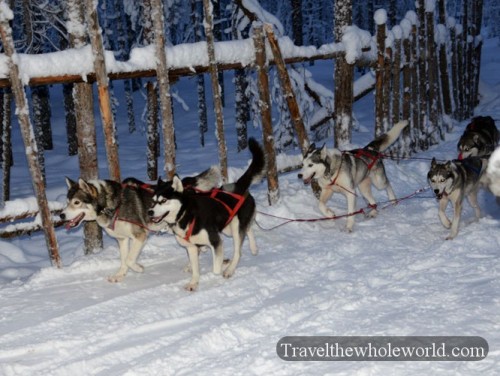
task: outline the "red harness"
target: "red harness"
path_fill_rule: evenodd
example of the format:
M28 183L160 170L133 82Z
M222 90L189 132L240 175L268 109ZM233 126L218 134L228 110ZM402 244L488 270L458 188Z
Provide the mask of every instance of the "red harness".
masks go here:
M223 206L227 211L229 215L224 227L228 225L237 213L243 204L248 195L247 193L241 195L231 192L225 191L219 188L215 188L209 191L204 191L194 188L193 189L199 194L203 194L207 195L212 199L223 205ZM237 200L233 208L231 208L228 204L224 202L220 199L215 196L220 193L229 195ZM193 218L188 227L184 240L189 241L189 240L193 233L196 221L196 218Z
M377 152L368 151L364 149L358 149L354 156L357 158L365 157L371 160L371 161L367 166L368 170L371 170L372 168L382 156L382 154Z

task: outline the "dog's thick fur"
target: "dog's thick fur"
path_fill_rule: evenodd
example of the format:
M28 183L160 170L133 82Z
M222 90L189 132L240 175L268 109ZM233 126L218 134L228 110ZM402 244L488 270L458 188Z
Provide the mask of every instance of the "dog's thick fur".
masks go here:
M119 245L121 264L117 272L107 279L111 282L121 282L130 268L137 272L143 272L144 268L136 262L150 230L156 230L160 228L149 221L148 211L151 206L155 186L148 186L139 180L132 178L125 179L122 183L109 180L87 180L80 179L76 182L66 177L68 187L67 204L61 214L61 219L65 220L67 229L75 228L84 221L96 221L106 232L110 236L116 239ZM201 189L209 189L220 184L220 173L217 167L213 167L196 176L187 178L185 182Z
M258 253L251 227L255 216L255 201L248 191L252 182L263 173L265 165L265 157L262 149L255 139L250 139L248 144L252 155L252 162L244 174L233 184L221 187L243 197L244 201L232 220L225 204L232 208L238 199L227 193L217 191L217 199L212 198L209 193L198 193L185 188L180 180L175 176L171 184L159 182L153 198L153 205L149 212L152 221L156 223L163 223L169 226L174 233L179 244L187 249L192 273L192 278L185 288L190 291L196 290L199 283L199 256L198 247L204 245L209 246L213 254L213 272L221 275L223 262L223 242L220 233L233 237L234 250L232 259L222 275L226 278L233 276L241 255L241 247L245 237L248 233L251 250L253 254Z
M472 156L490 156L498 144L500 139L500 135L493 119L489 116L478 116L473 118L467 126L458 143L457 148L459 153L458 158L460 160Z
M354 213L356 208L356 188L358 188L363 196L373 207L369 216L375 216L377 212L375 208L376 202L371 191L372 184L379 190L386 189L389 200L396 200L395 195L386 175L384 165L378 154L385 150L396 141L401 132L409 121L400 121L388 132L378 137L363 148L343 152L337 149L330 152L325 146L317 149L313 143L303 158L302 169L298 176L305 184L309 184L312 179L317 179L321 192L319 199L319 208L322 214L329 217L334 216L334 212L325 205L334 192L342 193L346 196L348 213ZM351 232L354 224L354 216L347 217L346 229Z
M457 236L461 215L463 199L466 197L474 210L476 218L480 218L481 212L477 200L477 193L482 183L482 179L487 166L487 159L479 157L470 157L460 160L447 161L444 163L438 163L434 157L427 177L430 185L439 202L439 217L442 223L446 228L451 230L446 239L452 239ZM449 201L451 201L454 213L451 222L446 215L445 210Z

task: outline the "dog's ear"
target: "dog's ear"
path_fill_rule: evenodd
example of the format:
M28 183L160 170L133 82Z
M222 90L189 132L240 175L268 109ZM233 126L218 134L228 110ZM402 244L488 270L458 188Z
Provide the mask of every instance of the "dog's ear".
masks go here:
M67 177L65 178L68 189L70 189L77 184L76 182Z
M184 188L181 180L178 175L174 175L172 182L172 188L176 191L180 193L182 193Z
M91 193L92 191L92 190L86 181L79 177L78 184L82 190L88 193Z
M326 159L327 155L327 151L326 144L324 144L321 149L320 154L321 159Z
M158 186L160 186L165 183L163 181L161 178L161 177L159 177L157 183Z
M309 147L305 154L304 153L304 157L308 155L313 152L316 148L316 147L315 143L312 143Z
M433 157L431 163L431 168L436 166L437 162L436 163L436 159L437 158Z

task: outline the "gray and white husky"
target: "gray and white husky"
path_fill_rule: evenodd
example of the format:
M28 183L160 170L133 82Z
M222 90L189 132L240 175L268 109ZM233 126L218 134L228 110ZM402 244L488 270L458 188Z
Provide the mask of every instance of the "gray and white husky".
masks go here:
M330 151L324 146L318 149L313 143L303 157L302 168L298 176L305 184L309 184L313 179L317 179L321 192L319 199L319 208L322 214L329 217L334 216L334 212L325 205L334 192L341 193L346 196L348 213L354 213L356 208L356 187L371 206L370 216L376 216L376 202L371 191L372 184L379 190L383 189L387 191L389 200L396 200L395 195L386 175L385 170L380 154L396 141L403 129L407 126L408 120L399 122L388 132L378 137L363 148L346 151L341 151L337 149ZM346 229L351 232L354 224L354 215L347 217Z
M67 204L60 216L66 223L66 229L78 227L84 221L96 221L106 232L110 236L116 239L119 245L121 264L117 272L107 279L111 282L121 282L130 268L137 272L143 272L144 268L136 262L150 231L161 229L149 220L148 211L151 206L155 186L146 184L139 180L132 178L127 178L121 183L109 180L85 180L81 178L76 182L66 177L68 189L67 198ZM184 183L203 189L209 189L220 184L220 173L218 167L211 167L197 176L184 178Z
M439 203L439 217L443 225L447 228L451 230L446 239L452 239L457 236L462 209L462 203L466 196L472 208L474 209L476 218L480 218L481 212L477 200L477 194L480 187L483 182L482 179L487 166L487 159L478 157L470 157L460 160L447 161L443 163L438 163L434 157L427 177L430 185ZM451 200L454 212L452 221L449 220L445 213L445 209Z
M460 160L472 156L489 156L497 146L500 139L500 135L493 119L489 116L478 116L473 118L467 126L458 142L457 147L459 153L458 158Z
M190 291L196 290L199 283L199 256L198 247L203 246L210 246L213 256L213 273L222 274L223 256L223 241L220 233L233 237L234 252L232 260L224 271L223 275L226 279L233 275L240 259L242 243L248 234L251 252L255 255L257 250L251 226L254 220L256 207L254 199L248 190L253 181L261 177L265 166L265 157L262 149L255 139L249 139L248 145L252 155L252 162L246 171L235 183L207 192L201 192L186 188L181 180L175 176L171 183L166 183L159 181L153 197L153 204L149 211L152 223L167 225L174 233L179 244L187 249L192 273L192 278L185 288Z

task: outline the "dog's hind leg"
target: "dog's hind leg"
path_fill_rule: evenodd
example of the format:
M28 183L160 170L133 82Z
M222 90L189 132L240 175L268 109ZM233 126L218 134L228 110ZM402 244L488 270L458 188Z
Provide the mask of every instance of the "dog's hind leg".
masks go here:
M132 238L130 245L130 249L128 255L126 259L127 266L134 271L138 273L142 273L144 271L144 267L136 262L138 257L147 238L147 232L142 232L138 234L137 233L136 237Z
M247 232L248 239L249 241L249 245L252 255L257 256L259 251L257 246L254 233L250 223Z
M359 184L359 189L362 195L368 202L372 208L371 207L372 210L368 213L369 217L375 217L377 214L376 206L376 202L374 198L371 189L372 180L369 177L365 179Z
M129 238L117 238L119 246L121 264L119 270L113 275L108 277L108 281L114 283L122 281L127 273L128 270L127 261L129 245Z
M472 208L474 209L475 213L476 219L479 219L481 216L481 212L480 207L477 200L477 191L472 191L467 197L467 199Z
M348 232L352 232L352 229L354 225L354 213L356 205L356 197L355 193L346 192L345 195L347 200L348 212L349 216L347 217L346 228Z

